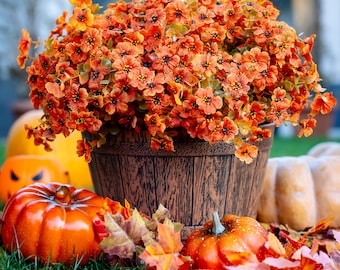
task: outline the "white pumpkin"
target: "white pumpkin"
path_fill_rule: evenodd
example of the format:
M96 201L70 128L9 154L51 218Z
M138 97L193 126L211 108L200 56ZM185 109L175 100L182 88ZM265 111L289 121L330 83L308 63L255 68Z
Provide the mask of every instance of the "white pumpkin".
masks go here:
M335 217L331 225L336 227L340 227L340 156L323 156L319 157L305 156L299 157L286 157L270 158L268 162L262 189L258 211L258 220L267 223L273 222L286 225L295 230L302 230L313 225L322 218Z
M335 155L340 156L340 143L336 142L323 142L318 144L313 147L308 151L308 155L314 156L315 157L326 156Z

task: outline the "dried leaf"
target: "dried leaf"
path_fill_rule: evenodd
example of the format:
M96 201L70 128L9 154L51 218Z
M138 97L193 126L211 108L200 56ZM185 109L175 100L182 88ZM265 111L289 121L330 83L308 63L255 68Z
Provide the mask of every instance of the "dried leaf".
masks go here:
M332 233L334 238L336 241L336 242L340 244L340 231L338 230L331 230Z
M107 214L104 216L106 229L109 234L109 236L103 239L100 245L101 249L106 253L110 255L115 255L121 258L132 258L136 249L135 244L125 231L115 220L112 215Z
M144 218L142 217L137 209L134 209L130 218L130 219L126 220L122 219L117 219L117 221L133 241L134 243L138 243L142 240L143 236L148 235L149 231L146 226ZM120 215L116 216L119 217L119 216Z
M161 204L160 204L158 208L154 214L153 213L152 218L158 221L158 222L162 222L163 221L167 218L170 218L170 211Z
M108 214L104 216L105 220L106 230L110 235L102 240L100 246L104 252L110 255L115 255L121 258L128 258L132 259L133 255L136 250L136 245L140 243L145 235L148 235L150 232L146 227L143 217L139 213L136 209L132 212L131 216L127 221L120 213L113 215Z
M257 261L256 258L253 253L249 252L242 252L228 251L224 251L223 254L230 264L235 266L238 265L243 265L249 262L255 262Z
M159 222L163 222L165 219L170 217L170 211L161 204L160 204L157 210L156 211L149 220L146 221L146 225L149 230L152 231L157 231L157 226Z
M178 269L183 263L179 256L179 253L183 247L183 245L180 239L180 234L175 232L170 226L160 223L158 223L157 229L158 233L158 237L159 241L151 245L147 245L143 253L139 257L143 260L150 266L154 266L157 270L168 269Z
M276 267L273 269L288 269L292 268L293 269L294 267L298 267L300 263L297 261L292 261L282 257L275 258L272 257L268 258L267 258L262 262L272 267Z
M268 240L266 244L266 246L267 248L272 250L277 254L280 256L284 256L286 253L286 251L282 244L279 240L274 234L270 232L268 235Z
M178 222L174 222L167 218L166 218L163 223L164 224L170 226L174 231L175 232L181 232L182 228L183 230L184 224Z
M313 254L311 249L306 246L302 246L300 249L295 252L291 259L296 260L300 262L301 269L307 270L324 269L329 269L329 270L333 269L337 269L335 266L334 262L332 260L325 252L321 251L318 252Z
M329 228L330 224L334 219L334 217L330 217L332 218L325 218L320 220L310 229L303 235L304 240L305 239L310 236L317 235L315 234L321 233Z

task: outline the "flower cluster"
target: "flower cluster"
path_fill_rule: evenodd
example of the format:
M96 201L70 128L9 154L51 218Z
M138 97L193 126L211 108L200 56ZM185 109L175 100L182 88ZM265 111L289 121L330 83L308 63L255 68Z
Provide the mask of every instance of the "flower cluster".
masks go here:
M269 0L134 0L128 3L121 1L109 4L104 11L90 0L69 0L74 7L70 17L65 11L56 21L56 26L44 44L44 51L37 55L27 68L30 97L35 108L43 108L44 116L39 127L27 127L29 135L34 137L36 144L42 144L49 150L49 143L58 134L68 135L75 130L95 134L94 140L83 140L78 143L78 153L90 160L90 151L105 142L106 134L132 128L137 132L144 128L151 134L151 149L174 151L173 138L182 133L211 143L218 142L234 143L236 156L247 163L257 156L257 148L251 144L271 136L270 130L261 128L261 124L272 122L277 126L286 122L302 126L298 136L310 136L316 124L315 115L329 113L335 105L336 99L320 85L320 78L311 54L315 35L301 39L292 27L277 19L279 12ZM18 63L23 68L29 57L30 46L36 44L25 29L19 47ZM308 119L300 119L300 113L311 102Z

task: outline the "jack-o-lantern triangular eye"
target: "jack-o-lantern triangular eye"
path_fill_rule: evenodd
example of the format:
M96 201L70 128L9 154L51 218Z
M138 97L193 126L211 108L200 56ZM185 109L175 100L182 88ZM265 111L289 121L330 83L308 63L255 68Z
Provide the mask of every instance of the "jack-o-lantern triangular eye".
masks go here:
M42 179L43 177L43 171L40 171L38 174L33 177L32 178L33 181L38 181Z
M19 179L19 178L11 169L11 176L10 174L11 180L16 181L20 180Z

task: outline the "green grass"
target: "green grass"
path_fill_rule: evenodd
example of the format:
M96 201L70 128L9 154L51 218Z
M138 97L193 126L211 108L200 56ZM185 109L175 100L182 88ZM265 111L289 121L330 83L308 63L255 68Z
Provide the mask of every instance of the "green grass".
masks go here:
M106 262L103 258L95 261L91 260L84 266L79 266L79 263L75 262L74 266L66 266L62 264L57 263L52 265L51 264L43 265L39 264L36 260L31 260L24 258L20 252L18 251L11 253L9 253L0 248L0 269L3 270L72 270L103 270L103 269L107 270L130 269L146 269L141 267L123 267L115 265L111 265Z
M324 137L310 136L312 137L303 138L299 138L295 137L287 138L275 137L274 140L270 155L271 157L290 156L298 156L307 154L307 153L311 148L317 144L322 142L329 141L340 142L340 139L331 139Z

